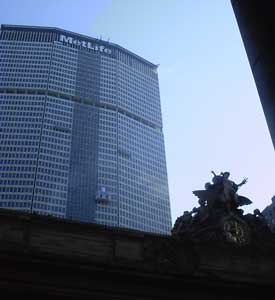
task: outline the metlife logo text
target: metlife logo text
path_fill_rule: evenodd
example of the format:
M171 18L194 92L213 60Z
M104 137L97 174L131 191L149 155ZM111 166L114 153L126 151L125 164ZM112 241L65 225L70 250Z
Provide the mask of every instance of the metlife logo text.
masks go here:
M62 35L60 35L60 37L59 41L62 42L70 44L73 44L85 48L97 51L108 54L111 54L112 52L113 51L109 48L107 48L103 45L96 44L82 40L74 39L73 37Z

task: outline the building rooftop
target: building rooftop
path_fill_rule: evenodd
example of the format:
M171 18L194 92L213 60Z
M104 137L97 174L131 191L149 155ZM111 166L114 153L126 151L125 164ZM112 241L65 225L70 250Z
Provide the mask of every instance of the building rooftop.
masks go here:
M76 38L79 38L90 41L100 43L105 46L114 47L126 53L127 54L132 56L141 61L147 65L157 70L158 66L159 65L155 64L154 64L138 55L128 50L117 44L88 36L86 35L80 34L66 30L54 27L36 26L22 25L18 25L2 24L1 26L1 30L24 30L29 31L27 30L38 31L49 31L59 33L65 33Z

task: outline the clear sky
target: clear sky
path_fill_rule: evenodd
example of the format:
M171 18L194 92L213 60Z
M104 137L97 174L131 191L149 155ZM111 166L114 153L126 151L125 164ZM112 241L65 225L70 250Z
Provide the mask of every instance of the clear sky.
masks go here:
M197 200L191 191L203 188L205 183L211 180L211 172L230 171L232 180L239 182L245 177L249 177L247 184L240 189L239 193L251 199L254 203L246 208L246 212L250 212L257 207L261 210L271 202L271 198L275 193L275 159L273 147L255 85L231 5L229 0L81 0L74 1L66 0L0 0L0 23L8 24L53 26L107 40L118 44L154 63L159 64L159 74L170 196L173 222L184 210L189 210L197 205Z

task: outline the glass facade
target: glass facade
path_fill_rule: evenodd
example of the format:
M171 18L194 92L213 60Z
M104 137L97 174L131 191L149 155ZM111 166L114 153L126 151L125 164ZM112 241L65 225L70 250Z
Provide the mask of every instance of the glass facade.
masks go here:
M0 207L21 210L86 222L91 222L158 233L170 234L171 220L159 91L157 66L115 44L54 28L2 25L0 33Z

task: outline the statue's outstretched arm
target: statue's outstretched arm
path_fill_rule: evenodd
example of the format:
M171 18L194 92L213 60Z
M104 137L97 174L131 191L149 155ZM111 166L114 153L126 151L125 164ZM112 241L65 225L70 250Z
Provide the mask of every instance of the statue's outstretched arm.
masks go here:
M238 188L239 187L247 183L248 179L246 178L244 178L240 184L237 184Z

